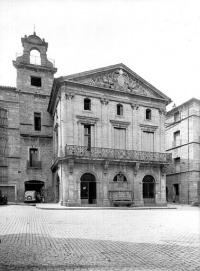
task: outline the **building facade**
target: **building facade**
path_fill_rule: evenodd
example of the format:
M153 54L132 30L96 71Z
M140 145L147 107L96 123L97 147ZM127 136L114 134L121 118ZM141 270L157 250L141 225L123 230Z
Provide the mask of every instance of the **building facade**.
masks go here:
M81 206L89 204L99 206L113 206L115 201L118 197L125 200L129 197L135 206L140 206L147 204L166 205L166 168L170 161L172 155L165 152L165 115L166 105L170 103L170 99L123 64L120 64L55 79L53 85L48 110L53 120L53 161L52 168L56 199L61 205L70 206Z
M65 206L82 206L86 205L101 206L112 206L116 203L140 206L147 204L166 205L166 169L171 160L171 154L165 153L165 119L166 105L171 102L169 98L123 64L116 65L77 74L53 79L57 70L54 65L54 61L47 59L48 42L34 34L22 38L23 53L17 56L13 64L17 72L17 81L16 88L0 86L0 189L8 198L8 202L23 202L25 191L33 190L37 192L38 200L44 202L57 202ZM38 57L32 56L33 51L38 52Z
M1 87L0 98L0 120L1 142L0 165L0 189L8 198L8 202L23 202L25 190L35 190L39 195L37 200L49 202L54 201L55 198L53 190L52 175L51 171L53 143L52 126L52 120L50 115L47 111L48 104L55 73L57 70L52 62L48 60L46 54L48 46L44 39L40 39L34 31L33 35L27 36L21 39L23 49L23 53L17 56L13 64L17 71L17 81L16 88L6 87ZM38 57L32 56L33 49L38 52Z
M167 191L168 201L189 204L195 204L200 202L200 100L194 99L194 98L179 106L174 108L167 113L166 118L166 148L167 152L172 153L172 162L169 166L167 170Z

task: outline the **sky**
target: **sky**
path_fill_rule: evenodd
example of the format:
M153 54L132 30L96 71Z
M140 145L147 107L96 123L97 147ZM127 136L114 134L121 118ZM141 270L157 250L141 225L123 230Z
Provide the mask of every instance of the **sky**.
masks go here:
M44 38L48 45L47 57L55 60L55 65L58 70L54 77L63 76L86 71L120 63L124 64L174 101L168 107L169 111L175 102L177 106L192 98L200 99L200 0L195 0L0 0L0 85L16 87L16 71L11 61L16 59L16 53L22 53L21 37L33 34L35 25L35 32L40 38Z

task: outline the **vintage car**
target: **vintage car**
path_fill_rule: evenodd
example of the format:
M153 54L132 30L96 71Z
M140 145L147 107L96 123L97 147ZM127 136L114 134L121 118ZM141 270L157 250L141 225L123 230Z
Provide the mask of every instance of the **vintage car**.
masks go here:
M34 191L26 191L25 193L25 197L24 201L25 203L28 202L36 202L37 200L36 195L36 191L32 190Z
M4 205L7 204L7 197L6 196L2 194L2 190L0 190L0 205Z

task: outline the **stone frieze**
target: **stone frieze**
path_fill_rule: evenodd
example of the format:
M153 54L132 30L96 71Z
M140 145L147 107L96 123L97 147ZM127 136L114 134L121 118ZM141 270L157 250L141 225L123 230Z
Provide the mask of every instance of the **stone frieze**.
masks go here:
M147 95L147 91L145 87L140 83L139 83L137 79L133 78L126 72L121 69L117 69L117 70L99 75L96 75L92 77L88 78L84 80L84 83L95 86L107 88L120 91L124 91L138 94Z

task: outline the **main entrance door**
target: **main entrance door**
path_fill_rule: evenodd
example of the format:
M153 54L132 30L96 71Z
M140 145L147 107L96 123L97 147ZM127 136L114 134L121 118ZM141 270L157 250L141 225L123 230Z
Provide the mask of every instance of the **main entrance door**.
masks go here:
M155 181L153 177L154 176L148 175L146 175L143 180L143 196L144 204L155 204Z
M81 180L81 203L84 204L96 204L96 183L95 176L92 174L90 173L86 173L82 175Z

